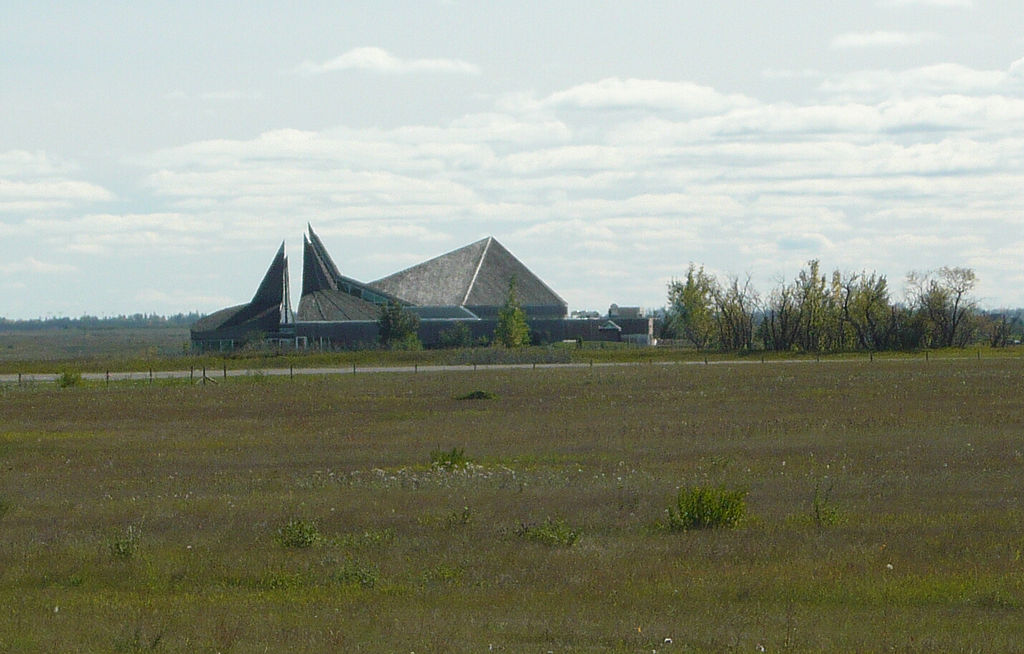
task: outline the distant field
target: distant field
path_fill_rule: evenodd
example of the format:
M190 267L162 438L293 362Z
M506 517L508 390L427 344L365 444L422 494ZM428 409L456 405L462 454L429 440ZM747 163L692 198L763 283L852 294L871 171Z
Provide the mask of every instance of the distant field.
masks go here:
M29 331L0 331L0 363L8 362L85 360L98 358L115 359L148 358L181 355L190 338L189 329L176 327L153 328L91 329L44 329Z
M669 366L280 378L254 375L202 387L181 383L0 387L0 607L0 650L49 652L452 651L556 652L791 651L1011 651L1024 649L1024 525L1020 486L1024 468L1024 371L1018 358L718 366ZM660 526L679 486L704 485L747 490L747 518L738 529L670 532ZM495 394L494 399L456 400L474 389Z

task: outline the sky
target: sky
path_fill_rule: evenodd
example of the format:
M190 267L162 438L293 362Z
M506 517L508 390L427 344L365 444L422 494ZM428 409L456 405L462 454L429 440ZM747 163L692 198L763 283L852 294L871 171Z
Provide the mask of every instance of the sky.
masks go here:
M544 1L203 2L175 1L0 3L0 315L8 318L211 311L250 300L282 240L290 258L293 303L300 289L302 234L311 223L344 275L369 282L487 236L494 236L567 301L571 310L665 305L667 284L696 263L722 279L748 276L763 295L817 258L825 271L884 273L898 301L907 272L958 266L976 270L978 302L988 308L1024 306L1024 11L1015 1L895 0Z

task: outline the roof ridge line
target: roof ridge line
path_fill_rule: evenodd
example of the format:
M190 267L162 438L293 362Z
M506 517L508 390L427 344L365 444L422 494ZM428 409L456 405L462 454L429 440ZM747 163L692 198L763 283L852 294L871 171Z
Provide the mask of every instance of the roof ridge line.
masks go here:
M485 259L491 243L493 240L493 236L488 236L487 241L482 252L472 278L467 288L467 290L462 302L463 307L467 303L476 281L484 260Z

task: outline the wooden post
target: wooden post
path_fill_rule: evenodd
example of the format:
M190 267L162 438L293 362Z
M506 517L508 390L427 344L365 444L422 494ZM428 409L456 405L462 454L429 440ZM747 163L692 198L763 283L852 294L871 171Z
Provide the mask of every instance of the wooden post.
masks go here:
M227 373L226 362L224 362L223 365L223 377L226 381L227 377Z
M190 375L189 380L190 378L190 384L194 382L194 365L190 367Z
M202 385L204 386L206 385L207 377L207 371L205 366L203 366L202 373Z
M105 382L106 386L109 386L110 378L110 374L108 369L105 374Z
M289 368L290 374L290 379L294 379L294 374L293 365L290 364Z
M150 368L149 373L149 383L152 384L153 380L153 372L152 368Z

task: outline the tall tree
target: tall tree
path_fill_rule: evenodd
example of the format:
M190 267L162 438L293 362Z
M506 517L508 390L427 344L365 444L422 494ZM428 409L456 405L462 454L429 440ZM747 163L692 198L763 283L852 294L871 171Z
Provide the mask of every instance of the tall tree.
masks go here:
M423 347L418 338L419 316L408 311L401 305L392 300L380 307L378 319L378 341L382 347L393 349L406 349L417 350Z
M669 305L669 321L671 330L676 336L690 341L696 348L703 349L709 347L713 340L715 332L715 296L717 280L705 271L702 265L699 269L692 262L688 269L685 282L674 280L669 285L668 299Z
M928 325L931 344L936 347L964 347L975 334L974 318L976 303L971 293L977 281L974 269L955 267L944 267L935 272L925 273L910 272L907 277L907 293L912 305L920 312Z
M741 286L738 277L732 276L725 287L716 286L714 297L716 308L716 322L719 334L719 346L726 350L746 350L752 348L754 331L754 313L758 300L749 275Z
M525 346L530 345L530 330L526 318L525 311L521 308L517 295L517 283L514 276L510 281L506 301L498 313L498 322L495 332L495 342L509 348Z
M858 348L866 350L881 350L896 347L897 335L897 313L890 301L887 280L884 275L863 272L859 274L854 274L842 280L840 290L840 300L843 319L853 330Z

